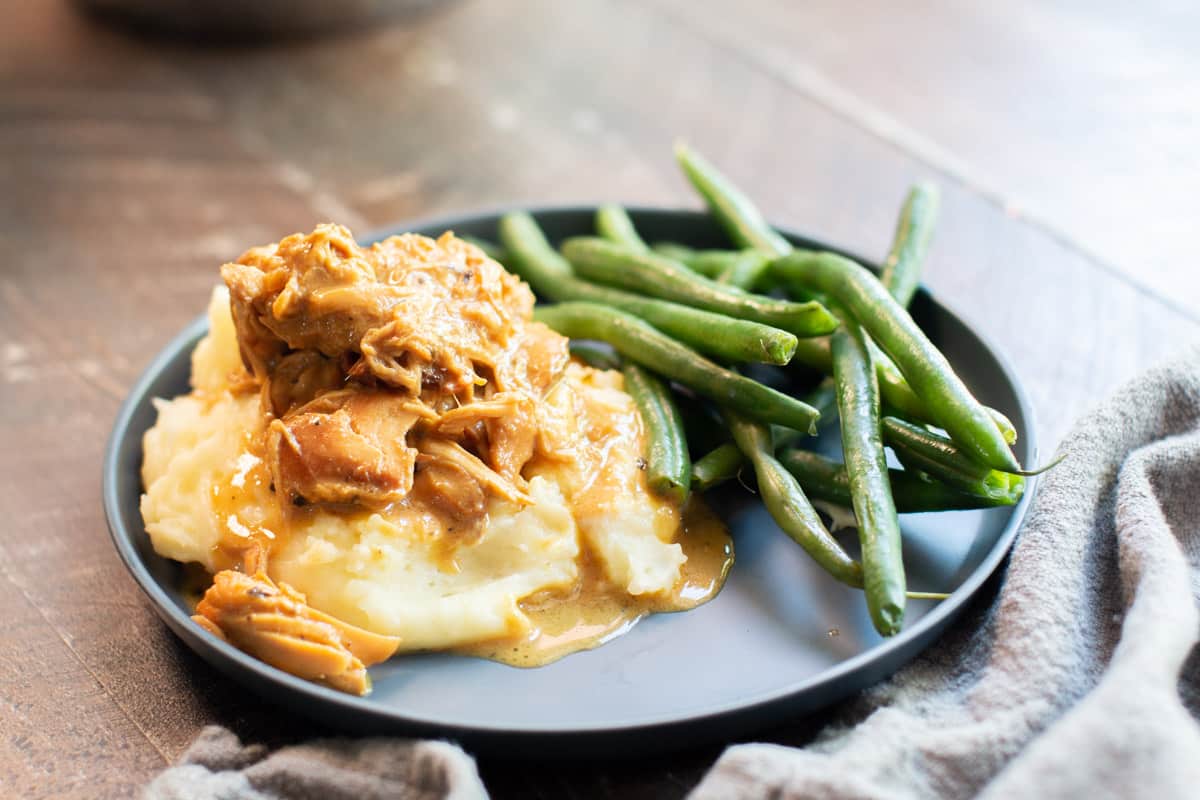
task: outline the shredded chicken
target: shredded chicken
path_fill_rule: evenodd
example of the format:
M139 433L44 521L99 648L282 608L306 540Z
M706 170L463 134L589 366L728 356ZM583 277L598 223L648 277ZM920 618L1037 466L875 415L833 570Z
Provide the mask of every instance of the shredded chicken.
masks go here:
M491 399L477 402L451 410L441 416L437 426L437 432L451 436L461 436L480 425L484 431L489 460L496 472L510 482L518 481L521 468L532 456L537 430L534 415L535 404L528 395L512 392L495 394Z
M262 571L250 576L231 569L216 573L213 583L197 606L194 620L206 629L265 662L303 678L323 683L335 689L359 695L365 694L371 687L366 667L385 660L395 652L400 642L398 638L378 635L350 625L309 607L304 596L284 583L276 584Z
M526 503L522 470L534 453L539 427L538 405L547 389L560 378L569 360L566 338L531 320L533 297L529 288L473 246L447 233L436 240L413 234L392 237L364 250L341 225L320 225L311 234L288 236L277 244L253 249L221 270L228 287L243 361L262 386L264 412L269 416L267 455L277 491L283 503L357 505L372 509L403 501L422 502L460 522L484 516L487 495Z
M395 393L369 389L354 390L342 389L321 395L283 418L274 420L268 429L266 452L278 493L294 505L313 503L358 504L367 507L378 507L404 499L412 487L417 450L406 445L406 436L415 423L429 412L418 404Z
M418 458L423 461L453 465L463 474L470 477L477 485L492 492L503 499L520 504L526 504L530 501L526 494L487 466L477 458L458 444L440 439L431 439L424 442L422 450Z
M264 397L264 406L274 417L284 417L295 409L308 403L321 394L339 388L344 382L343 374L335 361L314 350L299 350L278 359L271 374L271 379L267 385L269 391Z
M288 236L276 245L251 249L236 263L224 265L222 275L230 289L243 357L254 375L270 374L286 352L314 349L333 359L351 353L359 358L352 371L417 396L430 387L438 394L456 394L462 402L473 398L475 388L489 379L513 378L497 366L532 311L533 297L528 288L478 249L448 233L436 240L414 234L392 237L365 250L359 247L344 226L320 225L310 234Z
M265 436L251 448L263 455L284 521L300 507L315 505L380 510L399 503L444 521L443 530L459 544L484 530L491 497L521 506L530 502L523 471L532 459L553 450L557 459L573 457L564 446L570 426L546 400L565 373L570 359L566 339L532 320L533 297L528 287L473 246L447 233L436 240L408 233L362 249L342 226L320 225L310 234L289 236L274 245L254 248L223 268L243 362L260 387ZM266 576L271 536L248 550L242 571L221 571L197 608L196 622L242 649L288 672L360 695L369 689L366 667L392 655L398 640L371 634L310 609L302 594Z

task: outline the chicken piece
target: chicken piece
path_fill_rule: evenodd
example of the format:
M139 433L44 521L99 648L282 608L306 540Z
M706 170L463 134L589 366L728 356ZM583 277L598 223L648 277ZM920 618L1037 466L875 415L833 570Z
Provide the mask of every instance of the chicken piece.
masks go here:
M502 499L523 506L532 502L528 495L489 467L472 454L453 441L428 437L420 443L418 459L422 464L447 464L458 468L455 474L460 473L468 478L475 484Z
M449 516L460 535L457 539L462 540L464 531L470 533L480 532L485 519L487 495L477 480L459 464L446 461L423 463L414 474L414 495L420 497L422 501Z
M533 403L526 397L522 397L514 412L485 421L489 444L488 459L493 469L504 478L515 483L522 483L521 470L532 456L537 435L536 420Z
M522 484L521 469L532 456L537 433L534 401L527 395L513 392L497 393L487 400L478 401L447 412L440 417L436 429L441 433L465 438L467 433L478 426L485 432L484 459L490 467L506 480L515 484Z
M392 237L368 248L359 247L344 227L321 224L311 234L289 236L274 245L253 249L223 268L243 360L262 385L264 410L268 416L266 454L277 491L283 503L355 504L376 510L412 494L418 450L424 473L413 502L426 501L461 524L468 517L484 518L489 494L519 504L527 503L521 471L534 454L540 417L536 410L549 388L561 378L569 361L568 340L532 319L533 296L528 287L472 245L447 233L436 240L414 234Z
M304 679L320 682L338 690L358 695L366 694L371 687L366 667L390 658L399 646L400 639L371 633L336 619L309 607L304 596L283 582L277 585L262 571L251 576L232 570L225 570L215 574L213 583L197 606L193 621L264 662Z
M253 249L221 270L228 288L245 364L259 378L269 377L289 350L315 350L329 357L362 356L350 375L372 378L417 397L426 387L468 401L482 381L479 372L493 372L497 361L533 310L530 289L475 247L447 233L436 240L414 234L392 237L363 250L343 226L319 225L311 234L290 236L272 246Z
M269 375L279 358L290 349L313 349L333 358L348 350L356 349L365 332L385 322L388 307L401 301L399 294L372 291L378 288L374 270L344 227L324 224L306 236L292 235L276 244L250 249L236 262L222 266L222 276L230 290L233 316L243 357L248 369L258 376Z
M503 389L510 390L525 384L536 396L541 397L552 385L562 377L570 360L569 340L541 323L534 322L525 326L515 355L507 361L513 371L524 369L524 375L516 375L506 380L500 380ZM503 376L504 370L503 365L499 370Z
M283 417L293 410L310 402L322 393L336 389L344 383L342 372L337 362L314 350L301 350L279 357L270 379L266 384L267 390L264 406L276 417Z
M376 509L403 499L411 489L417 451L405 444L409 429L429 411L396 392L359 388L326 393L283 418L272 421L267 433L267 458L277 493L284 501L296 504L356 504Z

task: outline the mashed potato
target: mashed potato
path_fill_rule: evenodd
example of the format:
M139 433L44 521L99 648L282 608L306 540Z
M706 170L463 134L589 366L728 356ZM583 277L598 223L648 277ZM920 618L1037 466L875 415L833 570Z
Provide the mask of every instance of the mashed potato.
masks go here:
M607 452L603 471L584 458L540 462L528 472L527 505L490 496L482 533L448 546L437 518L402 506L345 514L314 507L282 523L262 455L253 444L262 438L261 397L244 386L249 379L241 360L227 290L216 289L209 308L210 331L193 352L191 394L157 403L159 421L145 436L143 519L157 553L182 562L195 562L212 572L237 566L236 544L256 535L271 540L270 575L303 593L313 608L374 633L399 636L401 650L442 649L504 637L532 634L533 624L519 602L539 592L567 592L579 582L584 554L590 554L609 583L634 597L668 593L679 580L685 556L675 539L680 527L679 511L648 493L638 470L640 437L616 437L612 446L628 452ZM546 399L575 424L562 427L560 449L568 454L612 428L640 425L633 402L621 389L621 375L571 365Z

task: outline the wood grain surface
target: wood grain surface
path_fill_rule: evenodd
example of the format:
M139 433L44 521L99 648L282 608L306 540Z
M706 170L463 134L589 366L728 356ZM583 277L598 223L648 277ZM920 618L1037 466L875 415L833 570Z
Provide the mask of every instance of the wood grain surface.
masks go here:
M1130 26L1119 9L1018 5L1014 14L930 0L916 12L760 1L732 16L718 2L478 1L353 35L307 41L199 45L149 38L97 24L60 3L7 4L0 45L0 507L0 795L28 797L126 797L181 752L205 723L225 723L247 739L279 744L324 732L299 716L265 705L200 663L161 625L117 559L107 536L99 495L101 453L119 401L153 354L203 306L220 264L246 248L331 219L361 231L405 218L498 205L613 200L644 204L695 205L669 159L671 141L685 136L753 191L770 218L868 254L883 252L905 187L919 177L942 183L944 212L926 278L932 290L1006 352L1032 395L1042 441L1054 443L1080 414L1118 384L1199 335L1200 281L1190 266L1191 196L1200 168L1190 151L1170 159L1195 121L1177 114L1200 66L1167 8ZM531 766L484 758L479 766L494 797L651 798L683 796L723 747L719 744L661 759ZM829 717L822 713L762 737L792 744L807 742ZM1055 24L1087 33L1083 55L1050 51ZM1080 99L1115 82L1122 88L1112 103ZM1103 50L1112 66L1099 74L1091 56Z
M1200 313L1200 286L1186 252L1194 238L1193 204L1200 164L1195 145L1200 129L1200 5L1172 0L1148 0L1138 3L1023 0L1001 3L916 0L882 13L847 13L845 2L769 0L731 26L724 4L656 0L679 24L716 45L737 51L748 61L838 115L856 123L972 189L1172 303Z

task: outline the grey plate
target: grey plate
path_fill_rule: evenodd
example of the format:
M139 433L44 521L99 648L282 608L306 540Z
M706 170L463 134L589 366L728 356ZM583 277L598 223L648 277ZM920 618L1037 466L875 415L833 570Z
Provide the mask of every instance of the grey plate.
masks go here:
M715 503L734 533L736 562L727 585L715 600L691 612L651 616L625 635L597 649L575 654L543 668L524 670L468 657L435 654L402 656L371 669L375 690L366 698L351 697L296 678L253 659L195 626L180 590L180 566L153 553L139 514L141 439L156 418L150 400L187 392L190 352L207 327L203 317L190 324L151 364L119 411L104 462L104 502L113 540L124 562L163 620L200 656L227 675L285 707L350 731L449 736L477 750L515 755L607 756L678 748L704 740L733 737L831 704L886 677L933 642L998 566L1012 542L1034 487L1015 508L902 516L910 588L954 593L944 602L911 601L903 633L885 641L873 631L860 593L830 579L781 533L753 497L737 490L717 493ZM980 398L1010 416L1020 435L1017 455L1024 464L1034 463L1036 451L1030 406L1013 373L1000 356L958 318L922 291L913 301L913 315ZM691 211L634 209L633 220L648 240L670 239L702 246L722 246L723 238L707 216ZM498 213L482 213L413 224L405 228L435 235L447 230L494 239ZM592 208L534 210L551 239L592 232ZM832 454L838 451L836 431L822 435L815 447ZM791 235L798 245L832 249L806 237Z

